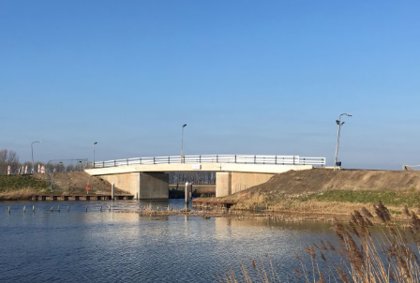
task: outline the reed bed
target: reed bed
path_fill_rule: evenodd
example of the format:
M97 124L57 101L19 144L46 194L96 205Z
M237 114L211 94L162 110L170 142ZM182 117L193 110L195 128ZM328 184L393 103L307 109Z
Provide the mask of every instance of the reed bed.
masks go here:
M338 239L334 244L328 241L322 241L306 248L302 256L295 258L301 267L295 270L294 278L282 279L273 267L271 260L265 261L253 261L251 269L242 265L239 274L232 272L226 276L224 281L230 283L244 282L248 283L255 282L308 282L321 283L327 282L366 283L393 282L416 283L420 282L420 220L417 214L405 207L403 212L408 221L403 225L392 222L390 211L380 202L373 206L373 211L363 208L352 213L350 221L346 224L336 221L333 228Z

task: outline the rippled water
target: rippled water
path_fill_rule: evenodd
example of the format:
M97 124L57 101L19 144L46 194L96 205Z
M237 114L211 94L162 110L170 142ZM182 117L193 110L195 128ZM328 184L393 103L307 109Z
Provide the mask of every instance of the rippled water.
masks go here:
M252 268L251 262L254 259L272 263L277 276L284 281L300 281L294 279L293 270L299 266L294 256L302 254L304 247L320 240L333 237L327 226L317 225L289 225L267 218L249 218L243 219L219 217L207 219L202 217L173 216L161 218L140 216L133 211L146 204L142 203L125 201L113 203L113 208L109 210L110 202L18 202L0 203L0 282L205 282L221 282L231 271L239 273L241 263ZM183 202L174 200L169 203L170 207L183 207ZM166 207L168 203L154 203L153 206ZM31 211L35 204L35 214ZM22 210L26 205L26 213ZM56 211L60 205L60 212Z

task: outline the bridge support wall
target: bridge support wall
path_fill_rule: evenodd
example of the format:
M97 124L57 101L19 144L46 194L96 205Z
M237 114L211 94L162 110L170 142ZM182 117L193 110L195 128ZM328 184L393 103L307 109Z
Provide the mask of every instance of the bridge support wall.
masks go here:
M237 192L242 191L254 186L262 184L266 182L276 174L264 173L253 173L231 172L216 172L216 197L221 197L233 194Z
M165 173L140 173L139 199L168 199L169 195L169 175Z
M169 175L164 173L144 173L131 173L119 174L101 175L100 177L105 180L115 185L116 188L123 190L130 193L137 199L168 199L169 193Z
M131 194L136 198L138 197L139 187L139 181L140 181L139 177L140 173L127 173L123 174L116 174L104 175L98 176L101 178L107 181L112 184L114 184L115 188L125 191Z

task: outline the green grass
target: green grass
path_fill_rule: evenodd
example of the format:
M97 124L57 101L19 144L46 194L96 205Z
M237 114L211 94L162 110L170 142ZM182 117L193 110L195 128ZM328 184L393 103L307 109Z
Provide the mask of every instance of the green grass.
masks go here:
M37 190L42 190L48 188L48 183L42 180L40 180L28 175L14 176L6 176L2 175L1 177L0 175L0 192L8 192L21 189L27 188L31 188Z
M420 192L389 192L380 191L382 192L372 191L328 191L325 192L314 194L302 198L303 201L308 200L329 201L357 203L377 203L380 201L386 205L395 206L402 206L406 205L410 207L420 207Z

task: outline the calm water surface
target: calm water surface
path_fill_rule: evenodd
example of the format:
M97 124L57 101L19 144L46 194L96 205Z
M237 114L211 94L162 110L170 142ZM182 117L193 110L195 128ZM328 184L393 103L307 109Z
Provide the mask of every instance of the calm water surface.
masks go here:
M207 219L200 217L172 216L163 218L138 216L134 211L144 204L133 201L116 202L0 202L0 282L205 282L220 282L231 272L239 273L241 263L252 268L252 259L272 263L279 279L288 282L299 282L294 277L294 269L299 266L295 258L297 254L302 254L305 247L322 239L328 239L334 237L327 226L319 225L292 225L265 218L248 218L244 219L220 217ZM182 201L170 200L170 207L182 207ZM49 210L60 205L60 212ZM154 206L169 205L154 202ZM32 204L36 207L35 213L32 212ZM22 210L26 205L26 213ZM112 209L107 208L112 203Z

